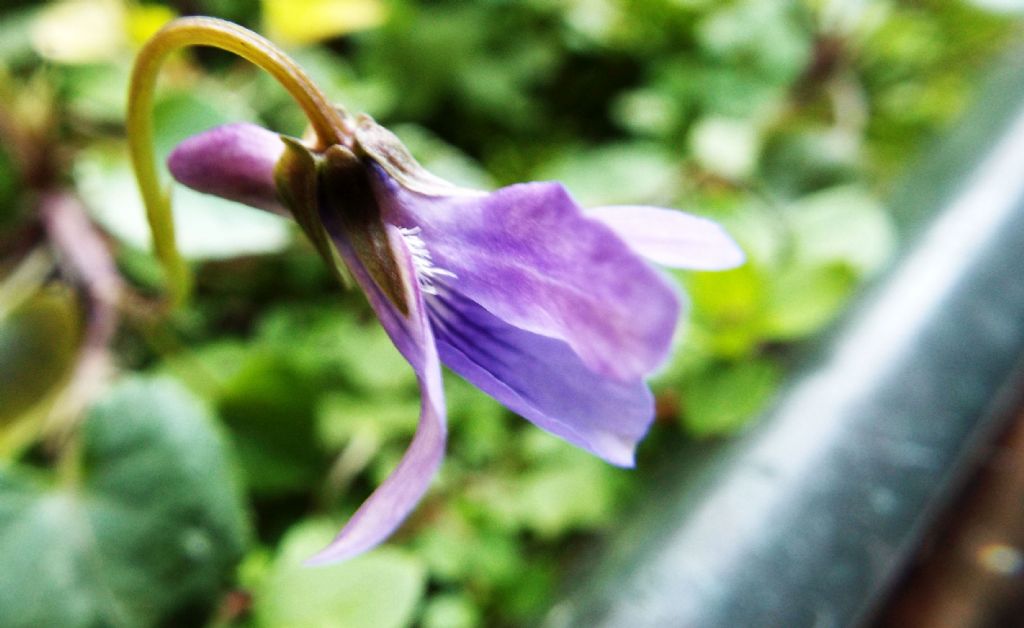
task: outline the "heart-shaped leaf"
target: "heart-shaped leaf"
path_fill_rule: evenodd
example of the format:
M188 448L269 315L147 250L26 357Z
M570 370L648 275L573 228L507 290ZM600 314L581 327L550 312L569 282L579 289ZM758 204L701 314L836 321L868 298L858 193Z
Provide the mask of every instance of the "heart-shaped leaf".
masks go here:
M260 627L305 626L317 628L396 628L409 625L425 591L426 571L421 561L403 549L392 547L381 548L343 563L326 567L310 568L302 563L329 542L337 526L316 520L303 523L290 530L283 540L279 552L263 582L255 587L254 611L255 625Z
M5 563L0 575L0 607L6 626L152 626L167 621L171 614L209 610L223 589L243 551L246 539L244 513L221 441L206 410L183 387L168 379L129 379L115 387L88 415L81 434L80 469L53 482L41 472L17 466L0 470L0 553Z

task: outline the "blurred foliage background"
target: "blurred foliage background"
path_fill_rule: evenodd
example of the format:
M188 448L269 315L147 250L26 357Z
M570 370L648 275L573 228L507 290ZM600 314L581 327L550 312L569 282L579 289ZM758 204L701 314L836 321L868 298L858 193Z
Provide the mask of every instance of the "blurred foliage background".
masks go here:
M970 102L984 72L1022 31L1013 2L932 0L567 0L444 0L189 0L143 3L116 0L6 1L0 9L0 460L0 625L460 627L529 625L556 599L569 566L628 515L658 459L675 456L684 441L734 436L773 398L796 344L833 321L860 285L885 265L898 245L895 215L883 202L896 181ZM123 129L127 82L134 50L168 19L189 13L225 17L262 32L287 48L333 98L392 127L434 173L463 184L488 188L523 180L561 179L583 205L641 203L681 208L720 219L743 244L750 263L729 273L677 274L692 302L674 361L655 379L659 419L640 451L639 471L618 470L533 428L451 374L446 378L452 432L448 459L429 496L390 544L359 559L326 569L300 567L396 463L412 434L419 404L412 374L377 327L361 295L342 291L295 228L272 216L175 188L179 239L197 274L196 298L168 321L155 314L160 278L127 159ZM219 51L192 50L167 66L155 115L161 154L192 133L229 121L251 120L297 136L305 127L300 112L267 75Z

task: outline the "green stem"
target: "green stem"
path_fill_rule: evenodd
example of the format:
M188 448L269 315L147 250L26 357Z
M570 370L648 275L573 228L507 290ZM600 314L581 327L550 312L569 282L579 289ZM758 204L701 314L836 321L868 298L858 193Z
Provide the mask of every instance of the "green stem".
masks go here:
M315 133L321 150L333 144L352 145L353 123L349 116L335 107L296 63L268 40L238 25L218 19L201 17L175 19L149 40L139 53L131 77L126 124L130 153L152 233L155 253L163 266L167 277L169 306L173 308L181 304L191 288L188 269L176 246L169 194L160 185L153 145L152 111L157 75L162 64L171 53L188 46L209 46L232 52L265 70L277 79L299 104L308 118Z

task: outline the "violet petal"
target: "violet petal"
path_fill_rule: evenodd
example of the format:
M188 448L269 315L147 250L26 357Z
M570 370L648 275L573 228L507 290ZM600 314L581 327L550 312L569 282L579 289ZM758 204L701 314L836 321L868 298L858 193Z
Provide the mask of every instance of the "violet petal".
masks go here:
M626 382L634 381L658 367L667 357L681 306L672 286L624 243L610 228L585 216L559 183L532 183L513 185L484 196L426 196L403 188L376 166L374 181L386 220L406 228L419 228L434 266L456 276L450 280L459 292L509 324L540 335L564 340L593 371Z
M422 404L418 427L412 442L397 467L358 509L329 546L307 561L311 565L327 564L350 558L374 547L391 535L410 513L425 493L444 456L446 436L446 417L439 359L420 290L416 281L411 257L396 227L388 225L391 244L403 269L410 311L408 317L403 317L379 289L359 262L336 222L327 216L324 225L333 238L339 253L366 294L382 325L398 349L414 368L419 384Z
M256 125L248 123L234 123L217 127L184 140L173 150L168 159L168 168L177 181L200 192L214 195L278 214L289 215L279 202L274 179L274 168L285 147L279 135Z
M669 267L699 270L723 270L741 265L745 258L744 253L720 225L711 220L675 210L644 206L609 206L583 210L587 216L600 221L612 229L637 253L658 264Z
M618 466L633 466L636 443L646 434L654 414L653 396L643 380L623 382L602 377L588 368L565 342L531 333L505 323L457 292L443 289L425 298L443 363L509 408L542 428Z

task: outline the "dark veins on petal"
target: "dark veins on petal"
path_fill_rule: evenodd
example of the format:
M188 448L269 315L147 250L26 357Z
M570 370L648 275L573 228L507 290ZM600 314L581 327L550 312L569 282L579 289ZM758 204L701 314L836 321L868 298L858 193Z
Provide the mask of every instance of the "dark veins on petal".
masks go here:
M543 428L616 464L627 466L632 464L633 448L646 432L653 415L653 399L642 377L628 383L610 379L591 370L565 342L519 329L504 322L456 290L441 287L436 295L427 296L426 301L440 356L445 364L514 411Z

